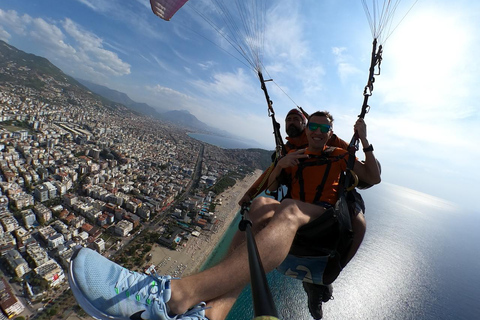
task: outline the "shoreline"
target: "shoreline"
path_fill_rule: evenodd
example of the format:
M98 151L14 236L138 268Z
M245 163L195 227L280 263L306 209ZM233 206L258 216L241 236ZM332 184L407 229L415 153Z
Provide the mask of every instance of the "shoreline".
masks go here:
M222 205L217 205L215 211L218 221L216 225L211 232L205 231L197 238L191 237L186 246L176 250L172 250L156 243L152 247L151 253L152 258L147 265L155 265L156 272L160 275L170 275L178 278L190 275L196 273L202 269L211 258L222 241L235 218L238 211L240 209L238 203L243 195L262 173L262 171L257 169L242 180L236 182L234 186L229 188L217 197L222 199ZM87 315L80 316L75 312L73 312L65 318L69 320L94 319Z
M226 232L231 225L237 213L240 208L238 203L246 191L256 180L263 172L257 169L252 173L247 175L243 180L239 180L231 187L226 190L215 199L222 199L222 204L216 206L215 211L217 218L217 222L211 232L205 231L198 237L191 237L185 247L174 250L155 244L151 249L152 258L149 264L155 265L157 274L167 274L176 277L180 277L189 275L198 272L207 261L223 238Z

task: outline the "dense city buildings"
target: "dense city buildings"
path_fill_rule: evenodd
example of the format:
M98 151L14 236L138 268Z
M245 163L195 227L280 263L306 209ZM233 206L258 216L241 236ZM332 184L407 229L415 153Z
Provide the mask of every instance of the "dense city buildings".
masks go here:
M209 210L214 194L206 190L228 173L242 171L244 167L240 159L249 157L239 152L235 156L219 148L202 143L189 137L184 130L152 118L135 114L122 105L103 101L97 96L61 77L38 73L13 61L3 61L0 73L1 79L16 79L11 81L0 81L0 258L4 275L0 284L0 307L7 318L21 314L25 307L16 297L9 280L16 284L29 304L52 297L52 288L67 288L65 273L75 245L84 245L104 253L130 238L132 233L148 225L152 220L169 214L188 228L178 229L166 238L161 234L157 242L168 246L182 238L188 239L190 233L196 236L203 230L211 230L216 218ZM32 83L32 73L37 78Z

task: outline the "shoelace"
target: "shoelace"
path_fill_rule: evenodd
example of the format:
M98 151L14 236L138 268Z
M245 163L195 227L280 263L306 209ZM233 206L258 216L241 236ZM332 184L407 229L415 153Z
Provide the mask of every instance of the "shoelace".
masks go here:
M194 320L196 319L201 320L208 320L205 316L201 315L199 315L200 312L208 309L212 307L207 307L205 303L201 301L201 303L188 310L188 311L183 314L179 316L178 320L184 319L187 320L189 319Z
M164 288L164 283L167 279L163 279L156 274L152 275L152 280L147 284L144 282L148 281L148 276L135 272L129 271L125 268L121 273L121 278L116 282L115 287L115 293L120 294L121 290L129 297L133 295L138 302L143 302L148 305L152 304L152 302L160 300L159 295L163 294ZM126 290L123 289L126 287Z

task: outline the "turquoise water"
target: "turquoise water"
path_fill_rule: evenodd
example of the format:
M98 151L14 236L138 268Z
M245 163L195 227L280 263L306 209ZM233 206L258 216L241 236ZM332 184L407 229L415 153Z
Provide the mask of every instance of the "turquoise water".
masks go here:
M355 257L345 269L334 284L334 299L324 305L324 319L400 319L471 320L480 318L480 252L477 247L480 242L480 211L465 211L455 205L425 194L397 186L384 183L369 190L362 192L366 205L367 232L362 246ZM283 276L274 271L267 275L278 311L281 319L311 319L308 312L305 295L300 282ZM251 320L253 316L251 297L248 286L239 298L229 315L228 320ZM226 252L229 243L238 225L238 217L207 263L209 265L217 263Z
M229 245L232 240L235 233L238 229L238 225L241 218L241 216L238 212L234 219L217 246L206 261L200 269L203 270L210 267L215 265L222 260L228 251Z

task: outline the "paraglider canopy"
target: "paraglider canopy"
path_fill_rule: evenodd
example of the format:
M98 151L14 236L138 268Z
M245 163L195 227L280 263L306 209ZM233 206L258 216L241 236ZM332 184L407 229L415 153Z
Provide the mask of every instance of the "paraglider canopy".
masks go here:
M164 0L160 1L154 0L150 0L151 7L154 14L167 21L169 21L172 17L188 0Z

